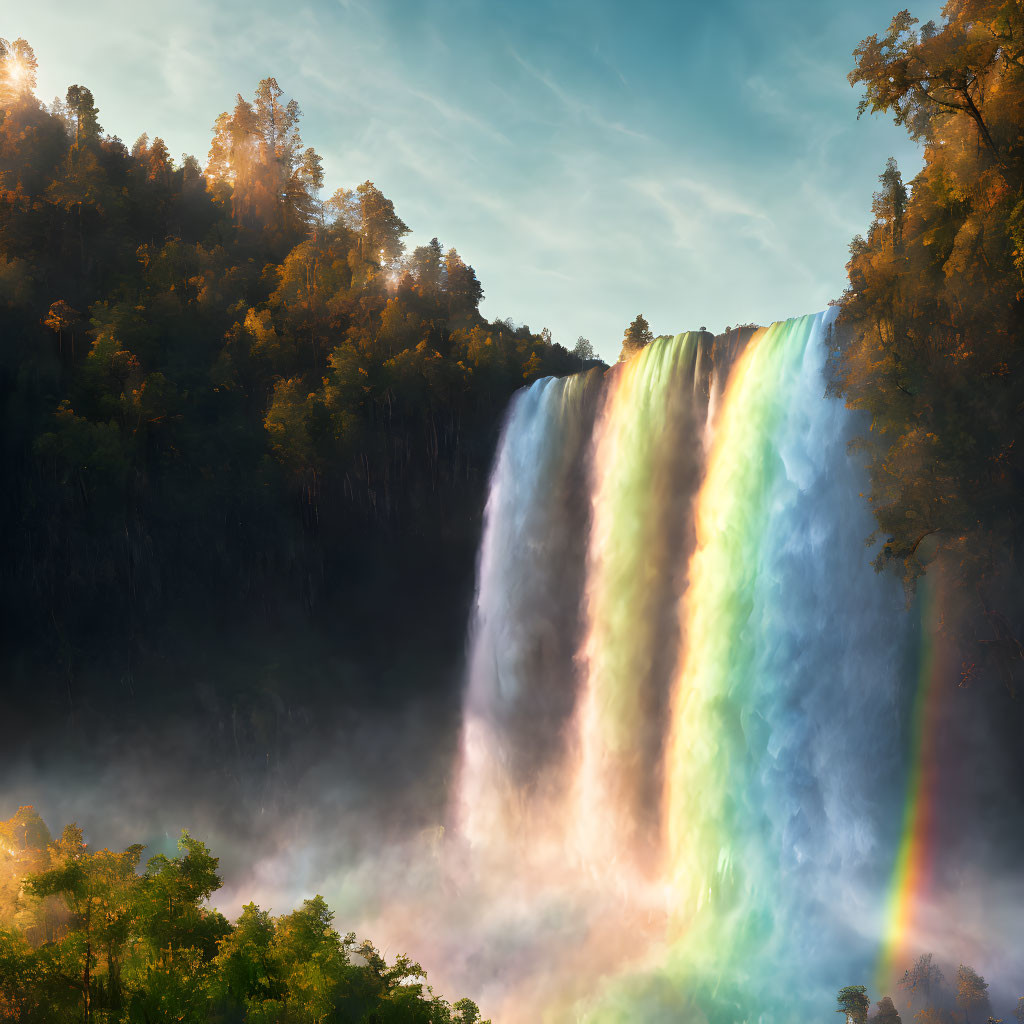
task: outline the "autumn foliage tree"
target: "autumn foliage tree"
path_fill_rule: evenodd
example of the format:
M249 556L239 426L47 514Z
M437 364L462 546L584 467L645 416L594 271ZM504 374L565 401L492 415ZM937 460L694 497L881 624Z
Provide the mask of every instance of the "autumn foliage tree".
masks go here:
M191 621L208 622L207 610L230 600L240 626L285 610L292 621L314 617L366 619L353 633L370 638L394 625L372 611L382 564L399 573L416 558L461 584L468 583L486 476L505 402L528 379L575 368L569 352L523 327L481 316L483 288L464 256L437 240L406 252L407 227L391 200L370 180L323 199L321 158L302 139L301 109L271 77L217 119L205 169L192 157L174 158L160 137L144 134L130 147L104 132L95 96L80 83L46 107L33 94L35 59L25 40L0 43L0 401L5 424L0 524L5 571L0 600L17 647L41 653L68 716L76 710L77 674L93 657L111 668L111 679L134 679L144 652L155 654L175 608ZM453 632L462 615L458 598L428 604ZM403 611L389 597L389 612L429 624L423 608ZM115 716L122 707L115 684L104 707ZM411 604L424 588L398 586Z
M869 428L858 444L868 457L872 503L881 543L875 567L895 569L910 592L929 565L942 565L945 578L972 595L987 623L984 640L1010 681L1019 675L1024 652L1003 600L1021 566L1024 538L1019 499L1024 473L1019 433L1024 405L1024 190L1024 21L1017 5L999 0L953 0L945 6L943 23L920 25L905 10L896 15L885 34L869 36L858 48L850 82L864 88L860 111L888 113L924 146L925 167L907 187L892 160L882 173L868 233L852 242L848 283L837 328L832 387L853 408L867 412Z
M283 91L275 79L271 77L260 81L252 102L238 94L233 112L225 112L216 120L206 173L209 181L229 184L232 212L236 221L252 229L277 229L287 236L302 233L319 215L319 193L323 185L322 160L311 147L303 147L299 126L301 112L294 98L283 102Z
M639 314L626 329L620 352L619 361L622 362L627 360L647 346L654 338L653 333L650 329L648 323L642 314Z

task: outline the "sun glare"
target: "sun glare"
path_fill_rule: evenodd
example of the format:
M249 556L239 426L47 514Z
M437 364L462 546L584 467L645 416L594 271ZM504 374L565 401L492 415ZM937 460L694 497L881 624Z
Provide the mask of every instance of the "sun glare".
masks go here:
M19 89L25 86L28 80L28 69L23 61L20 58L12 57L7 59L7 76L11 85Z

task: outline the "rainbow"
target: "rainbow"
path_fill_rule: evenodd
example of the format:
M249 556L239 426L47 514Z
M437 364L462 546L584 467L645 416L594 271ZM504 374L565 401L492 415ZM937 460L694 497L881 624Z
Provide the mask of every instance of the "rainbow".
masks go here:
M903 825L885 909L882 947L875 979L878 991L890 991L901 968L906 968L914 951L912 947L917 923L915 916L928 894L932 870L935 806L938 790L938 752L936 748L939 689L937 681L937 658L934 624L937 600L934 583L926 579L920 587L921 646L918 677L911 721L911 745Z
M734 368L716 426L707 472L697 499L696 546L689 563L688 586L682 602L683 649L672 704L665 799L672 892L677 925L685 931L697 930L691 945L704 956L711 948L701 926L737 922L733 913L751 893L755 852L744 848L744 817L758 812L752 801L747 800L752 706L757 635L748 628L754 608L763 534L773 479L782 467L771 444L788 395L784 383L791 378L819 316L775 325L756 334Z

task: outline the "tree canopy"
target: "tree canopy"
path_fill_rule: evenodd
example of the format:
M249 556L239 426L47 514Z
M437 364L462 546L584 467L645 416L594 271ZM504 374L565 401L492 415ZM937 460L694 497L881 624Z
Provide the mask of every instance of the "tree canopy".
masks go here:
M626 329L623 340L619 358L620 362L626 361L650 343L654 337L643 314L639 314Z
M5 571L0 596L17 663L54 679L75 711L78 674L100 659L114 677L134 678L142 659L168 653L166 622L208 622L210 610L231 603L239 627L303 619L352 620L354 634L368 638L395 629L391 614L432 622L450 605L444 628L461 631L463 609L439 589L468 587L488 468L506 402L516 389L543 375L573 371L579 360L549 338L506 320L488 322L479 311L484 289L460 252L436 239L407 253L408 227L379 188L369 180L323 200L321 157L303 141L301 108L272 77L217 118L205 169L190 155L175 160L160 137L143 135L130 147L104 132L94 94L78 83L47 108L34 97L35 57L26 41L0 42L0 403L4 426L0 534ZM395 589L379 571L383 561L398 571L418 559L425 583Z
M870 229L851 243L848 289L842 299L832 370L832 391L866 414L868 428L857 444L867 457L871 484L869 496L878 525L876 568L896 570L910 593L931 564L940 565L946 579L974 596L985 622L982 644L1009 682L1020 676L1024 647L1008 621L1015 616L1006 596L1017 588L1024 542L1019 498L1024 472L1019 434L1024 406L1024 190L1024 20L1017 5L999 0L954 0L945 6L943 23L921 25L905 10L896 15L885 34L868 36L857 49L850 83L864 87L861 111L888 113L924 146L925 167L907 187L892 159L881 174Z
M120 852L90 849L79 826L68 824L55 842L30 806L0 826L0 1019L30 1024L175 1021L184 1024L289 1024L481 1024L479 1007L467 998L452 1004L430 991L423 968L404 954L389 962L371 942L340 935L326 901L319 894L291 912L275 918L250 902L233 925L207 903L221 885L217 859L200 840L183 831L176 856L154 855L140 872L141 843ZM1 860L8 843L31 858L12 864Z

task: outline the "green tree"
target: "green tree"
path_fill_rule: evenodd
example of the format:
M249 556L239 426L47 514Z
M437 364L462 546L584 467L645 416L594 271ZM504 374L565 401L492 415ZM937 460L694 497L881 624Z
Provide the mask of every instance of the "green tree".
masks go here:
M482 1024L478 1006L468 998L451 1004L431 992L422 968L405 955L389 962L369 940L358 944L353 932L341 938L333 925L334 916L320 895L303 902L301 907L274 920L253 903L245 906L234 927L203 905L219 884L218 861L201 842L183 831L178 857L153 856L143 877L135 872L141 846L132 846L122 854L88 850L80 829L72 824L49 849L51 867L28 878L33 893L65 900L70 912L55 940L38 943L27 942L20 919L12 929L0 928L0 1016L25 1024L114 1020L127 1024L243 1024L323 1024L359 1020L368 1024ZM45 825L24 808L0 829L0 838L6 845L46 839Z
M334 1011L343 995L343 988L347 973L348 951L355 936L343 942L332 926L334 916L320 895L305 900L300 908L278 919L274 949L287 990L291 1019L311 1024L324 1019Z
M163 962L172 963L177 951L194 947L209 958L216 954L216 943L225 933L223 917L206 909L203 904L222 884L217 871L219 859L213 856L204 843L183 830L178 842L179 856L172 859L163 854L150 858L140 884L139 905L143 931Z
M95 104L93 95L88 88L76 84L69 87L65 96L66 110L71 120L73 137L73 147L77 150L85 145L99 141L102 130L98 120L98 109Z
M244 906L242 912L233 929L220 943L214 965L216 972L214 991L217 998L243 1012L253 1003L258 1006L267 1001L279 1001L286 992L279 955L275 944L276 926L268 913L251 903Z
M404 250L403 238L410 230L397 214L392 201L386 198L371 181L365 181L354 191L342 189L337 191L326 206L334 216L336 222L352 231L358 238L351 258L361 264L377 269L389 266L401 256Z
M466 264L454 248L449 248L445 254L444 265L445 292L447 299L447 311L450 318L460 317L467 318L477 314L479 305L483 297L483 290L472 267Z
M573 349L572 353L582 364L594 359L595 355L593 346L589 339L581 335L579 336Z
M427 245L417 247L411 255L409 262L409 268L415 279L419 290L421 294L434 297L439 296L442 286L444 263L444 254L441 244L435 236Z
M836 1012L845 1014L847 1024L866 1024L870 1002L864 985L851 985L840 989L837 995L838 1008Z
M80 827L70 824L50 849L51 868L28 879L28 890L38 898L58 897L65 905L70 915L72 931L58 943L64 960L71 966L60 971L68 985L81 993L85 1022L91 1021L97 967L102 963L109 1004L115 1009L120 1009L122 998L121 970L135 914L135 896L138 880L135 870L142 850L142 845L135 845L118 854L107 850L89 852Z
M39 971L31 948L26 940L17 932L0 926L0 1020L27 1021L43 1020L41 1013L43 1007Z

